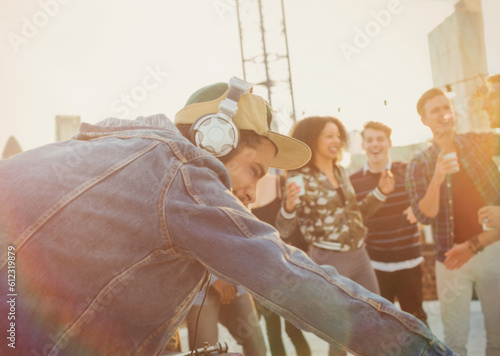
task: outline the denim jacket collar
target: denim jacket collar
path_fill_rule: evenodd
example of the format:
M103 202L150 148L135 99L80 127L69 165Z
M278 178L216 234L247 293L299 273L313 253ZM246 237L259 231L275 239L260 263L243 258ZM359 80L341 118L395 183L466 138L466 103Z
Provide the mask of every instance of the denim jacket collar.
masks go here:
M170 120L163 114L158 114L147 117L140 116L133 120L120 119L111 117L103 120L94 125L87 123L82 123L79 132L71 139L83 140L87 140L107 136L111 136L118 133L123 133L123 131L138 130L160 130L182 136L180 132Z

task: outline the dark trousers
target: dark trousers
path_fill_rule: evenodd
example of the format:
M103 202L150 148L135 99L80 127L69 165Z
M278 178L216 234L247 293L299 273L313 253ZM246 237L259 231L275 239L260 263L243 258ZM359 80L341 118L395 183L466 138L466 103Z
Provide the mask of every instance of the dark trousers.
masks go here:
M419 265L413 268L401 270L393 272L388 272L375 270L380 288L381 296L390 301L393 302L397 299L403 311L408 312L427 324L427 315L423 309L422 265Z
M259 303L256 303L257 310L260 316L263 316L265 320L270 351L272 356L286 356L286 353L282 338L281 329L281 317L268 309ZM291 323L285 320L285 331L295 347L296 353L299 356L311 356L311 352L308 344L301 330L296 327Z
M261 330L257 313L251 295L247 293L237 296L228 305L222 305L219 294L214 287L209 287L208 294L205 303L201 310L197 326L198 313L200 310L200 305L193 305L187 315L186 320L188 330L189 348L202 348L206 342L213 346L219 341L218 332L218 323L222 324L232 335L238 344L242 346L244 355L249 356L265 356L267 351L263 334ZM196 336L196 344L194 345L195 334Z

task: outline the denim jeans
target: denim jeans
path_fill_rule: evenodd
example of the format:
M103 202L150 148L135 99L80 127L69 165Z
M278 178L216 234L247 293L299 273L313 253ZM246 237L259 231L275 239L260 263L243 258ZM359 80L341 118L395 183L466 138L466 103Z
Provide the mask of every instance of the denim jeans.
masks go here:
M265 319L269 348L272 356L286 356L285 348L282 337L282 332L281 317L257 302L256 308L259 315ZM307 341L302 331L289 322L285 320L285 330L288 337L291 341L295 349L296 355L305 356L311 356L311 351Z
M15 294L15 321L8 320L11 304L0 302L0 329L9 330L11 321L15 323L15 351L24 355L158 355L186 315L209 270L226 282L244 286L256 300L304 330L314 333L328 342L357 355L452 355L451 351L431 333L425 325L411 315L398 310L388 301L341 276L330 266L318 266L301 251L284 244L273 227L256 219L232 194L228 173L221 162L188 142L164 115L132 120L110 120L99 126L84 123L74 139L37 148L0 162L0 295ZM15 253L16 287L8 287L9 254L9 246ZM0 344L0 354L8 354L12 349L5 338Z

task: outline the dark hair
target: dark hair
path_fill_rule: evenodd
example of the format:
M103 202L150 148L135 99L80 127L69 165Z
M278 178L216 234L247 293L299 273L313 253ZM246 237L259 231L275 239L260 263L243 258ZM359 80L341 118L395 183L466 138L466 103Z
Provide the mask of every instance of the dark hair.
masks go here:
M260 135L255 132L251 130L239 130L240 135L238 144L236 148L228 154L224 156L217 158L224 163L228 161L243 149L243 148L248 146L253 148L257 148L261 145L264 140L268 140L271 142L267 137ZM195 144L192 139L190 135L191 124L177 124L176 126L185 138L187 138L191 143ZM277 155L278 149L274 143L273 144L275 147Z
M347 148L348 142L347 132L344 126L338 118L327 116L314 116L305 118L296 123L292 129L291 136L303 142L309 146L312 152L312 156L314 157L318 138L326 125L326 124L330 122L336 125L338 129L343 148ZM313 158L307 163L308 167L313 165ZM341 157L341 152L339 153L338 161Z
M361 135L364 141L364 134L367 129L371 129L376 130L383 131L386 136L388 140L390 140L392 129L384 124L379 122L371 121L370 121L366 123L365 122L363 130L361 131Z
M449 100L448 98L442 90L437 88L433 88L422 94L422 95L418 101L416 106L418 114L422 117L424 117L425 116L424 107L427 101L437 96L441 95L445 97Z

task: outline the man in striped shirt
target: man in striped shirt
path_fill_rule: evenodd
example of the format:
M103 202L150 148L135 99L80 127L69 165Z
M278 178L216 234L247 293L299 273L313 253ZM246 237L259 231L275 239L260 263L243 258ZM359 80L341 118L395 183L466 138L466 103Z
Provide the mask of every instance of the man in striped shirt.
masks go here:
M402 162L392 162L389 156L391 145L391 128L381 123L371 121L365 124L362 132L363 148L366 152L367 160L365 166L350 177L351 182L355 190L358 202L363 200L367 194L377 187L382 171L387 170L392 171L395 182L395 188L386 198L385 202L377 212L364 221L368 231L365 241L372 265L376 273L382 296L392 302L397 299L402 309L426 323L427 316L422 307L423 298L422 291L422 271L421 264L423 260L421 253L420 239L415 217L411 211L409 197L405 187L405 180L406 164Z

